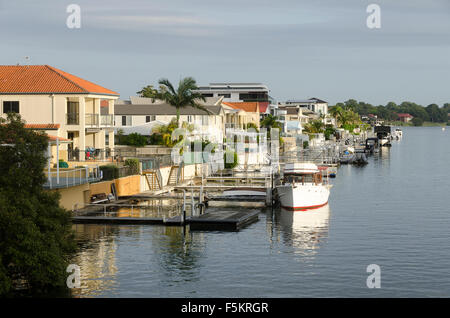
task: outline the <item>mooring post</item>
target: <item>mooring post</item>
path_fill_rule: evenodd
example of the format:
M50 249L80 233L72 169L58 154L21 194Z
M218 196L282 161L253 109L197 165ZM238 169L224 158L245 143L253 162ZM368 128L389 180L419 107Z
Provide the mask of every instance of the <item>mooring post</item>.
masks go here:
M181 222L184 226L185 225L186 213L186 191L187 190L183 189L183 205L182 218Z

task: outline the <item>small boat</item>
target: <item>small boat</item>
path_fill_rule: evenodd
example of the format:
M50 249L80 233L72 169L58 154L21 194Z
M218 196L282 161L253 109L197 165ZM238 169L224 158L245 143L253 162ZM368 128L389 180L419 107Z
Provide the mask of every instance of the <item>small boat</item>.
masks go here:
M343 152L340 157L339 160L341 164L348 164L352 162L355 156L355 154L354 153L347 150Z
M442 131L445 131L446 130L445 127L442 127Z
M368 160L365 154L366 153L357 152L359 153L356 153L351 163L354 164L359 165L363 165L368 164Z
M221 197L228 197L233 198L237 197L241 198L250 197L260 196L265 197L267 193L266 192L265 190L256 189L252 188L231 188L223 191Z
M330 192L331 185L325 182L321 171L318 166L312 163L287 163L284 168L282 184L277 187L277 193L282 208L292 211L305 210L323 207L328 203L328 199Z
M395 133L395 135L397 138L398 139L402 138L402 130L400 128L396 128Z

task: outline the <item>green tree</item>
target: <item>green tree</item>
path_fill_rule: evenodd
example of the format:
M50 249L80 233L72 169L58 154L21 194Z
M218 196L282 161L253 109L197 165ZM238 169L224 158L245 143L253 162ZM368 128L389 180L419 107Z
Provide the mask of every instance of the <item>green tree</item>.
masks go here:
M153 98L153 99L157 98L159 91L152 86L154 85L148 85L144 87L139 91L137 93L140 97ZM160 86L160 91L164 91L164 87L162 86Z
M209 114L210 112L207 108L199 104L199 101L206 101L205 97L201 94L195 91L198 89L195 79L191 77L187 77L180 80L177 90L174 87L168 79L160 79L158 83L162 86L160 90L155 94L154 98L162 100L176 108L176 112L177 126L180 127L179 117L180 119L180 109L189 106L202 110Z
M71 254L76 248L71 228L70 213L59 206L59 192L44 191L43 186L46 181L44 170L47 164L46 154L48 147L48 136L43 133L38 133L24 128L24 124L19 115L10 113L6 119L0 118L0 294L4 295L13 292L18 282L24 282L29 289L36 292L48 292L55 288L66 288L67 268Z
M322 120L318 119L317 119L305 125L304 130L308 133L312 134L317 133L323 133L325 125Z
M414 126L422 126L424 121L420 118L418 117L416 117L411 120L411 121Z

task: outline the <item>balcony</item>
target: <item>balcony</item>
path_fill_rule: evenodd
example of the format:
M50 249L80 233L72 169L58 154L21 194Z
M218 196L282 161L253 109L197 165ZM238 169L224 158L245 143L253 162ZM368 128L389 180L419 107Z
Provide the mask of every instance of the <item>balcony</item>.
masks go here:
M92 128L111 127L114 125L114 116L112 115L89 114L88 114L85 114L85 126L88 127Z
M92 167L85 166L87 167L72 169L63 169L61 168L57 170L53 169L49 172L45 172L47 180L43 187L46 189L54 189L67 188L101 180L102 176L98 166Z

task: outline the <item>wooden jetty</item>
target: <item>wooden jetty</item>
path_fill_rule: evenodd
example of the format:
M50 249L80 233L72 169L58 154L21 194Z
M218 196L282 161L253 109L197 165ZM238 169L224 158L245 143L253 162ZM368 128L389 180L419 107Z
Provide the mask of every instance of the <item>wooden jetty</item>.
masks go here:
M252 210L248 211L218 211L210 212L197 216L189 218L187 221L190 226L190 230L193 231L199 230L202 231L215 231L219 230L224 231L237 231L245 226L258 220L259 211Z
M245 226L258 220L259 211L252 210L248 211L245 210L241 211L219 211L209 212L198 216L188 217L186 218L186 222L183 222L183 217L179 215L169 218L125 217L91 216L72 216L72 222L76 224L100 224L133 225L154 225L177 226L190 225L190 230L215 231L237 231Z

